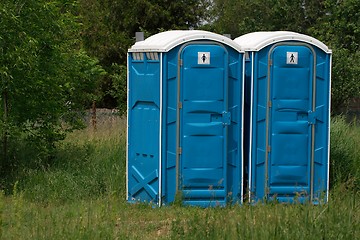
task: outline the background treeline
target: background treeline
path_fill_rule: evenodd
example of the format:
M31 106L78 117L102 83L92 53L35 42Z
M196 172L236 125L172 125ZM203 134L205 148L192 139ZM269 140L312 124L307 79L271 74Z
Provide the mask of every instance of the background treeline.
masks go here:
M358 79L360 72L359 60L360 28L360 0L255 0L251 1L243 0L183 0L179 1L149 0L137 0L133 1L121 0L79 0L80 14L84 28L81 36L85 48L90 55L97 58L102 66L107 72L101 83L102 100L98 104L107 107L119 107L124 110L125 94L126 51L133 44L136 31L144 31L146 37L159 32L174 29L203 29L222 34L231 34L232 38L254 31L266 31L285 30L294 31L310 35L322 41L334 51L332 105L334 114L346 110L347 102L352 98L359 95L360 87Z
M146 37L159 32L174 29L204 29L223 34L231 34L233 38L249 32L275 30L289 30L307 34L319 39L329 46L333 51L332 92L332 110L335 115L345 111L349 100L360 95L360 47L360 0L236 0L102 0L2 0L0 4L0 120L1 173L4 177L19 167L19 159L26 159L30 156L20 156L24 149L31 150L34 166L45 166L52 163L57 142L65 138L66 133L83 127L83 110L89 108L95 100L97 107L118 108L122 114L126 108L126 51L134 42L135 31L144 31Z

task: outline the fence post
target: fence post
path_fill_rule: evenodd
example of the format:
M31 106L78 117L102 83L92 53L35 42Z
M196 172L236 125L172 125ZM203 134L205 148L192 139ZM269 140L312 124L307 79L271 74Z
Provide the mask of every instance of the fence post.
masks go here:
M96 101L94 100L92 104L92 116L91 120L93 129L95 132L97 129L97 124L96 109Z

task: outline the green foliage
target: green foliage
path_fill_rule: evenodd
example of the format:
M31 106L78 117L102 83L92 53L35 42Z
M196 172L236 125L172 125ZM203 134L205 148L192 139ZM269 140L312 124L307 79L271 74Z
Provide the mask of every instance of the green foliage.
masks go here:
M74 1L20 0L0 2L0 88L2 107L0 113L3 117L0 121L0 132L3 137L4 152L8 152L3 161L14 162L18 155L17 147L21 143L32 145L36 145L41 154L53 148L54 143L64 138L65 132L81 127L79 111L92 99L94 90L100 77L104 72L95 59L90 58L81 47L79 40L80 25L76 16L72 13L76 8Z
M122 65L114 64L112 66L112 70L113 74L111 76L113 88L109 90L109 94L117 99L121 103L126 103L127 97L127 70L126 66ZM119 110L121 115L126 114L126 104L120 104L118 107Z
M125 191L124 187L125 179L125 127L126 129L125 119L115 115L113 120L109 120L97 125L97 133L90 129L76 131L68 136L66 140L58 145L51 163L46 164L42 164L42 168L34 167L34 164L26 163L22 163L21 170L14 178L13 182L19 181L18 187L26 198L31 201L46 204L50 202L53 203L62 204L80 199L95 199L103 195L116 195L125 196Z
M234 37L247 33L257 31L267 31L288 30L307 34L319 39L329 46L333 51L332 88L332 110L336 114L346 111L346 107L350 99L360 96L360 83L359 79L360 73L360 55L359 51L360 41L360 13L359 15L360 4L360 0L346 0L342 1L332 0L309 0L305 1L301 0L261 0L247 1L215 0L213 2L212 9L214 20L210 25L204 28L222 33L229 33Z
M132 1L124 0L115 1L107 0L100 1L96 0L79 0L80 10L80 14L84 27L81 37L85 48L91 55L97 57L103 67L109 73L102 79L99 97L103 100L98 102L98 106L110 108L119 107L120 112L126 108L126 91L123 91L124 82L121 78L125 73L127 51L135 41L135 32L140 31L144 31L147 37L153 34L171 29L186 29L198 27L208 14L207 8L208 4L207 0L156 1L144 0L136 0Z
M223 0L214 0L212 8L213 16L217 16L213 23L214 31L222 33L229 33L233 36L236 37L246 33L257 31L266 31L287 30L306 33L309 27L313 26L316 22L318 17L324 14L324 10L323 1L315 0L304 1L302 0L259 0L249 1L243 0L239 1Z
M82 36L86 47L89 51L95 55L108 67L115 63L124 65L126 62L126 56L127 50L134 42L135 32L143 30L151 35L157 33L160 29L164 30L175 29L187 29L197 27L205 17L207 13L207 1L203 0L199 1L192 0L170 1L159 1L139 0L131 1L123 0L117 1L105 0L101 1L93 0L79 0L81 8L81 15L85 26L85 30Z
M360 154L358 148L360 145L360 129L355 122L348 124L343 116L339 116L332 119L331 124L331 149L330 160L331 164L330 171L330 183L333 185L339 185L344 184L347 188L352 189L359 191L360 189Z
M360 24L359 26L360 18L359 12L360 4L360 0L345 0L341 1L331 0L325 0L326 11L326 15L322 17L323 21L318 28L322 34L324 39L339 48L343 49L347 49L353 52L358 51L360 46Z
M349 102L352 98L360 96L360 85L359 81L360 71L360 49L352 53L349 49L335 47L333 50L333 57L332 80L332 88L331 93L332 109L333 113L338 114L344 112L348 112L346 108Z
M326 11L325 15L321 16L319 23L311 28L310 32L316 37L328 44L333 50L332 105L334 113L338 113L345 112L343 108L347 106L349 100L360 95L360 80L359 82L360 70L360 16L359 12L360 4L360 0L345 0L343 1L327 0L324 3Z

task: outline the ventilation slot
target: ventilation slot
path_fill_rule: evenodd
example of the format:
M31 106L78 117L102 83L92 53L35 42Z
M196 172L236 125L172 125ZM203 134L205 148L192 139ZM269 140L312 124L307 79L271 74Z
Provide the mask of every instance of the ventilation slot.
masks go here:
M245 52L245 59L246 61L250 61L250 59L249 52Z
M144 54L143 53L139 53L135 52L136 53L132 53L132 56L133 60L139 61L143 61L144 59Z
M158 53L156 52L147 52L146 55L147 59L150 60L158 61L159 59Z

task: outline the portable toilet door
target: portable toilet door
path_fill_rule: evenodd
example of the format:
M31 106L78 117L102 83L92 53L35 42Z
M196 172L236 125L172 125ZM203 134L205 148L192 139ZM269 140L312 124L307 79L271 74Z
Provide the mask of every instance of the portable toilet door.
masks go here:
M203 206L213 206L242 201L242 129L243 107L242 103L243 93L243 54L237 44L227 37L205 31L191 30L161 32L135 44L129 49L128 58L128 129L127 152L127 199L131 202L152 202L159 205L168 204L174 201L176 196L180 196L184 204Z
M330 109L331 52L327 46L313 37L297 33L284 31L275 32L255 32L238 37L234 41L240 45L246 52L246 83L249 87L245 94L250 101L246 110L250 118L248 135L246 136L249 154L248 159L249 176L248 181L249 198L252 202L267 199L275 199L281 202L304 202L309 201L316 203L323 201L327 201L329 188L329 143Z

